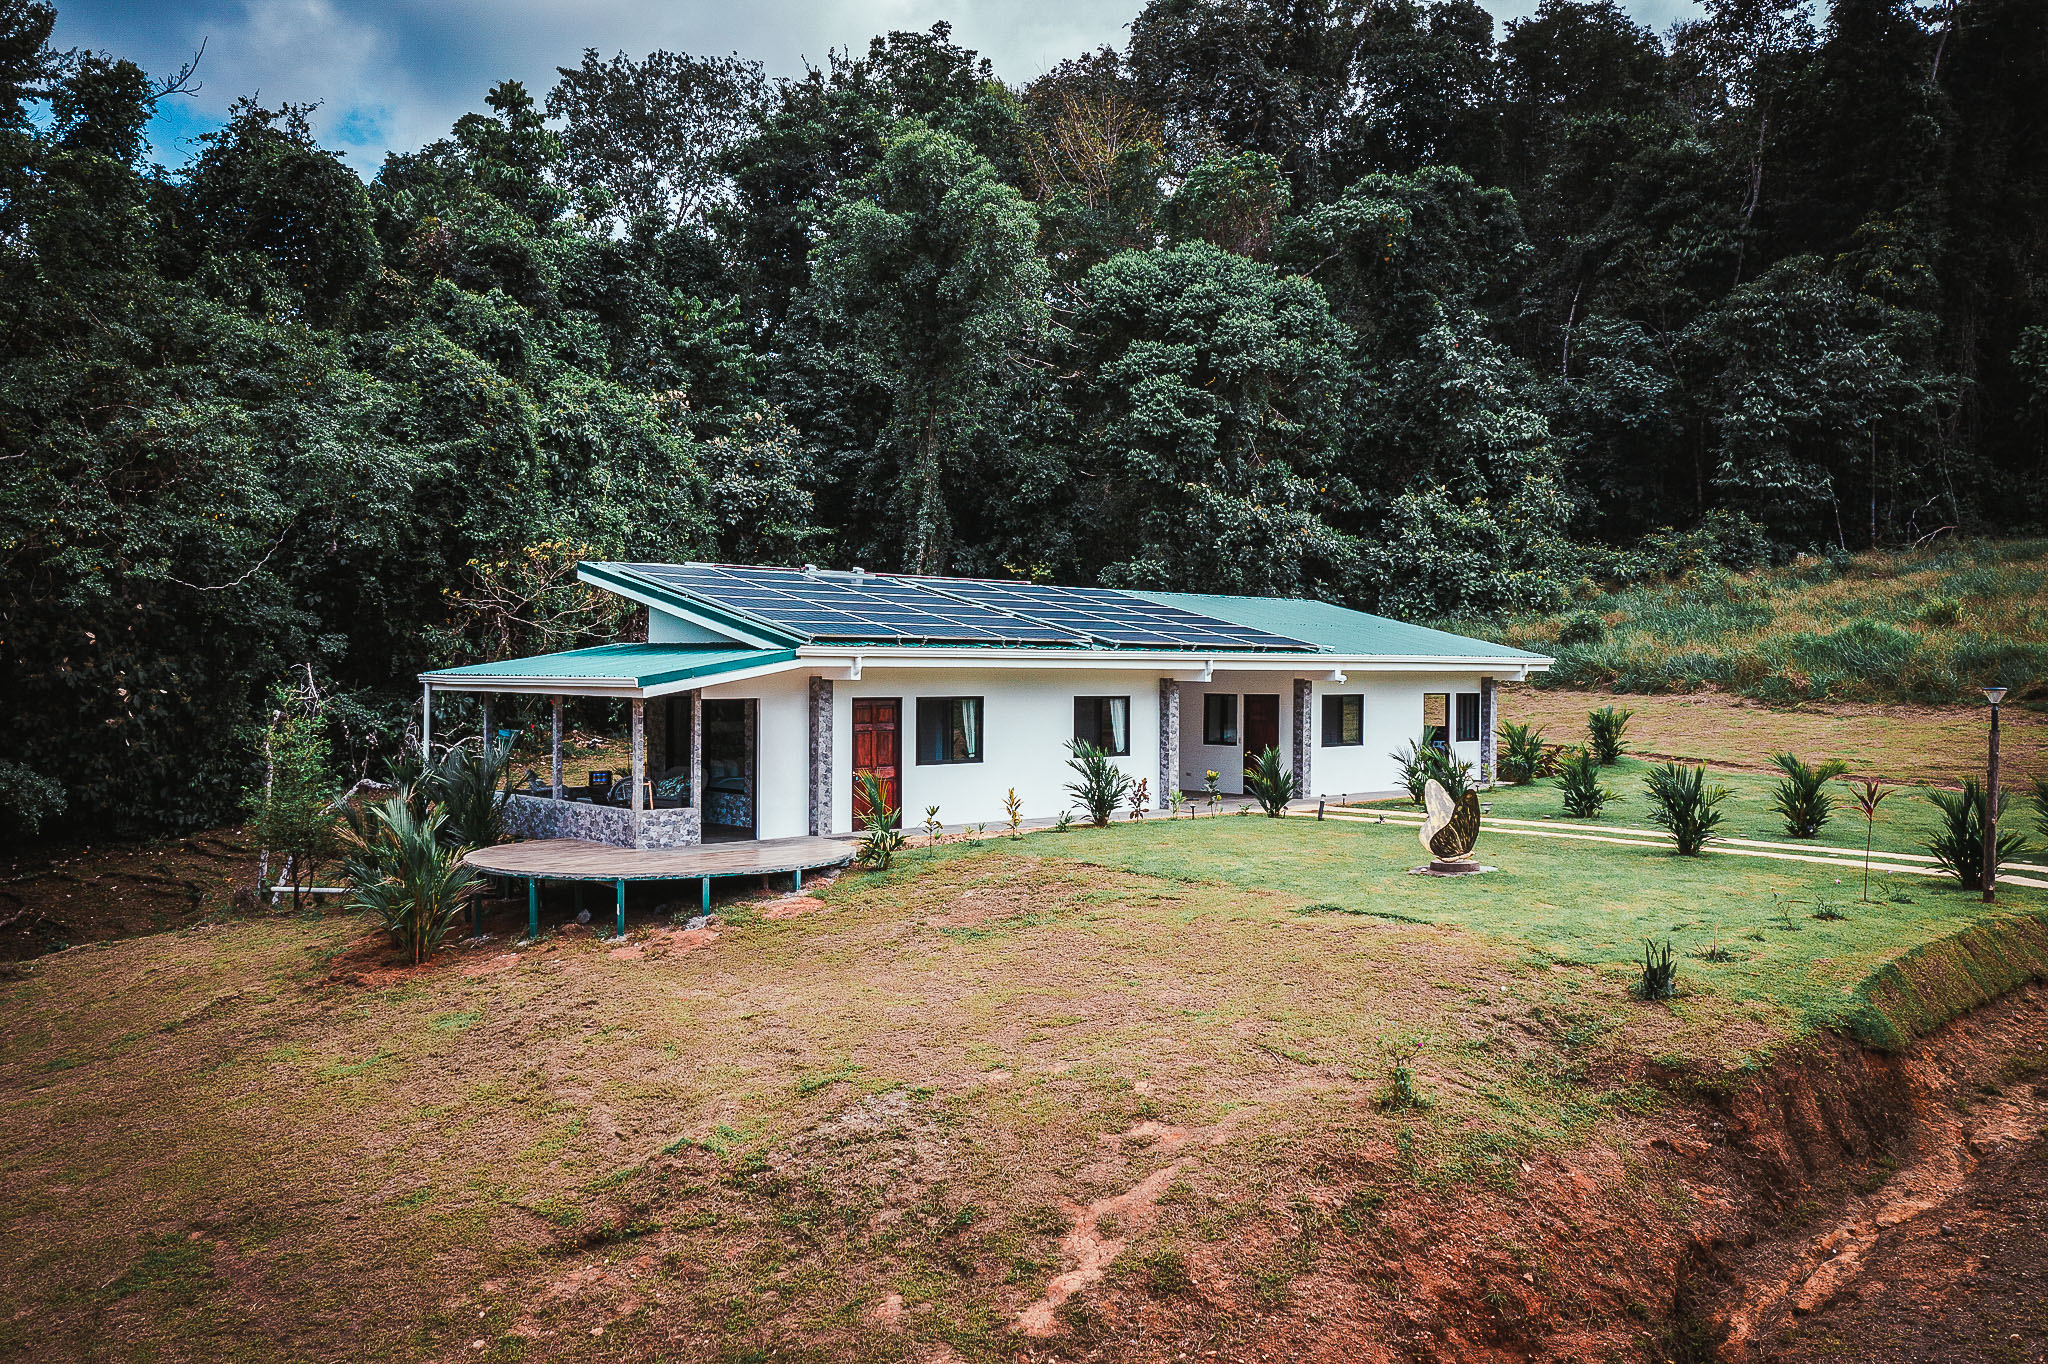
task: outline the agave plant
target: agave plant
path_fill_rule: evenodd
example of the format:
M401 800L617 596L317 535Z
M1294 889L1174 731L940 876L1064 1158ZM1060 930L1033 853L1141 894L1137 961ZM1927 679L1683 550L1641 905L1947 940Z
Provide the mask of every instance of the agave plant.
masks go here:
M348 908L375 913L394 942L417 964L437 946L480 886L481 876L461 861L462 851L447 841L445 817L436 806L418 814L403 797L390 797L365 809L349 811L343 869L349 890Z
M1964 888L1983 890L1984 828L1985 792L1975 778L1966 779L1960 791L1929 790L1928 799L1940 809L1941 825L1926 846L1938 865L1956 877ZM2000 863L2021 853L2025 841L2015 832L2001 831L1997 837L1995 856ZM1999 806L2002 815L2005 803L2001 792Z
M1786 775L1775 783L1771 808L1783 818L1788 833L1795 838L1815 838L1832 816L1835 800L1826 785L1846 772L1846 764L1838 760L1829 760L1811 767L1789 752L1772 753L1770 761Z
M1134 783L1133 778L1116 766L1106 751L1084 740L1077 739L1068 745L1071 756L1067 764L1081 779L1065 787L1074 798L1074 803L1086 813L1095 827L1107 827L1117 811L1127 799Z
M1297 778L1291 769L1282 765L1277 747L1270 746L1255 756L1244 772L1244 787L1257 801L1262 811L1269 817L1278 818L1283 815L1287 804L1298 795Z
M1713 836L1723 817L1718 807L1728 794L1724 787L1707 785L1705 766L1688 767L1675 763L1666 763L1652 769L1644 783L1652 804L1651 820L1672 834L1679 855L1697 856Z

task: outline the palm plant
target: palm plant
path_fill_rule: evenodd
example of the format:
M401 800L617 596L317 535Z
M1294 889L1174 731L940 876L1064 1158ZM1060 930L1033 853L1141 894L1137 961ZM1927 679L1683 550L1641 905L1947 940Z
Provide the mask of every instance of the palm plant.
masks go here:
M1388 754L1395 764L1398 782L1407 792L1412 803L1421 805L1424 789L1433 774L1430 769L1431 760L1439 756L1434 748L1421 740L1410 740L1406 750L1396 750Z
M1010 838L1021 837L1022 804L1013 786L1007 790L1004 805Z
M1705 766L1686 767L1676 763L1666 763L1652 769L1644 784L1652 803L1651 821L1671 832L1679 855L1697 856L1713 836L1724 816L1717 807L1728 794L1724 787L1707 785Z
M1298 795L1297 778L1291 769L1283 766L1276 746L1267 746L1244 770L1244 785L1268 817L1278 818L1283 815L1287 804Z
M1964 888L1983 890L1984 828L1985 793L1975 778L1966 779L1960 791L1929 790L1927 798L1941 810L1941 826L1925 846L1939 865L1957 878ZM1999 832L1994 852L1999 863L2022 852L2025 842L2016 832ZM2000 792L1999 810L2002 814L2005 802Z
M1601 767L1616 764L1626 749L1624 734L1628 722L1633 714L1633 710L1609 706L1589 712L1588 725L1592 752Z
M1589 750L1582 748L1568 752L1558 765L1557 781L1567 815L1582 818L1597 816L1608 801L1616 798L1613 792L1602 785L1598 764Z
M445 817L442 835L458 848L490 847L503 839L503 814L510 795L510 742L491 737L473 747L467 743L454 745L439 762L428 765L418 791L429 802L439 804Z
M1515 784L1523 784L1548 774L1546 770L1552 763L1542 732L1532 725L1511 722L1503 724L1499 732L1500 754L1498 765L1503 779Z
M1117 767L1105 750L1078 738L1068 745L1071 756L1067 764L1081 779L1064 788L1074 797L1074 803L1086 812L1095 828L1107 827L1128 796L1134 783L1132 777Z
M1439 750L1432 748L1427 751L1425 776L1438 782L1455 802L1460 799L1472 788L1473 764L1453 757Z
M1846 773L1846 763L1832 759L1811 767L1790 752L1772 753L1770 761L1786 775L1775 784L1771 808L1782 816L1788 833L1795 838L1814 838L1833 815L1834 799L1826 784Z
M1869 902L1870 859L1874 834L1874 822L1879 806L1897 789L1885 787L1875 779L1865 779L1860 782L1850 783L1851 797L1866 818L1866 849L1863 900Z
M418 964L436 948L480 884L481 876L462 861L462 851L447 840L444 815L437 807L418 814L403 797L391 797L365 809L348 811L343 871L349 888L348 908L375 913L394 942Z
M2048 837L2048 776L2036 776L2033 780L2032 800L2036 808L2036 820L2038 828L2044 837Z
M880 778L874 772L858 772L856 776L865 808L862 814L863 834L856 846L855 858L862 865L886 872L891 866L894 856L905 847L905 837L898 825L900 810L888 804L886 790Z

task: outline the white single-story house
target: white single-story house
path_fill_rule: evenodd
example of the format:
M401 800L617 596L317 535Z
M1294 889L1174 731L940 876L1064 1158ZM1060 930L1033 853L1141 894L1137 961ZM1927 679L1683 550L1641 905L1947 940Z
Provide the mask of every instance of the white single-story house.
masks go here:
M422 673L427 725L437 691L544 696L556 701L553 782L515 795L509 821L521 837L577 837L642 849L855 831L857 772L874 772L913 824L933 805L944 824L1003 824L1012 791L1027 818L1050 818L1070 806L1069 744L1079 737L1106 749L1162 809L1172 788L1199 794L1213 769L1222 793L1241 793L1245 762L1271 745L1294 771L1302 797L1395 791L1394 751L1426 737L1492 778L1497 683L1524 680L1552 662L1537 654L1308 600L1189 594L802 568L594 562L578 566L581 580L647 607L647 640ZM560 762L561 699L569 695L629 700L633 739L631 771L606 788L565 789Z

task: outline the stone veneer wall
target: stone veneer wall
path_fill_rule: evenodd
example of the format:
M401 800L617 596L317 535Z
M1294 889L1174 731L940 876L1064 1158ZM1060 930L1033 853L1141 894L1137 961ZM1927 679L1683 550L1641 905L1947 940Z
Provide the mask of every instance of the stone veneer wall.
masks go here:
M833 680L813 676L809 681L808 753L809 763L808 830L811 836L825 836L833 832L830 828L833 785Z
M1479 781L1483 784L1490 783L1494 778L1496 757L1497 699L1498 684L1496 679L1488 677L1481 680L1481 696L1480 719L1481 728L1480 745Z
M1160 680L1159 733L1159 780L1157 790L1157 808L1169 809L1169 793L1177 788L1179 778L1180 738L1180 683L1174 679L1164 678Z
M1297 798L1306 799L1311 793L1312 684L1306 678L1293 680L1292 756Z
M653 849L695 846L702 842L699 811L689 808L665 808L635 812L628 808L575 801L558 802L544 797L516 794L509 800L505 814L506 829L513 837L528 839L580 839L614 846Z

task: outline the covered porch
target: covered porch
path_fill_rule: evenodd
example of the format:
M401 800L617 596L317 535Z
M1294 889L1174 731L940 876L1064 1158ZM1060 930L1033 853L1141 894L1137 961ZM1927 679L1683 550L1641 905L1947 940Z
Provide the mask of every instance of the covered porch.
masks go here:
M779 671L794 663L794 651L691 643L637 643L610 645L422 673L422 744L433 742L435 695L450 692L474 695L481 704L485 742L500 742L492 702L498 697L547 698L552 719L548 774L515 786L506 807L507 832L519 839L572 840L615 848L649 850L692 848L710 841L751 839L757 810L752 748L754 735L748 703L704 702L703 686ZM625 701L629 714L629 756L623 772L573 785L564 781L564 705L570 697Z

